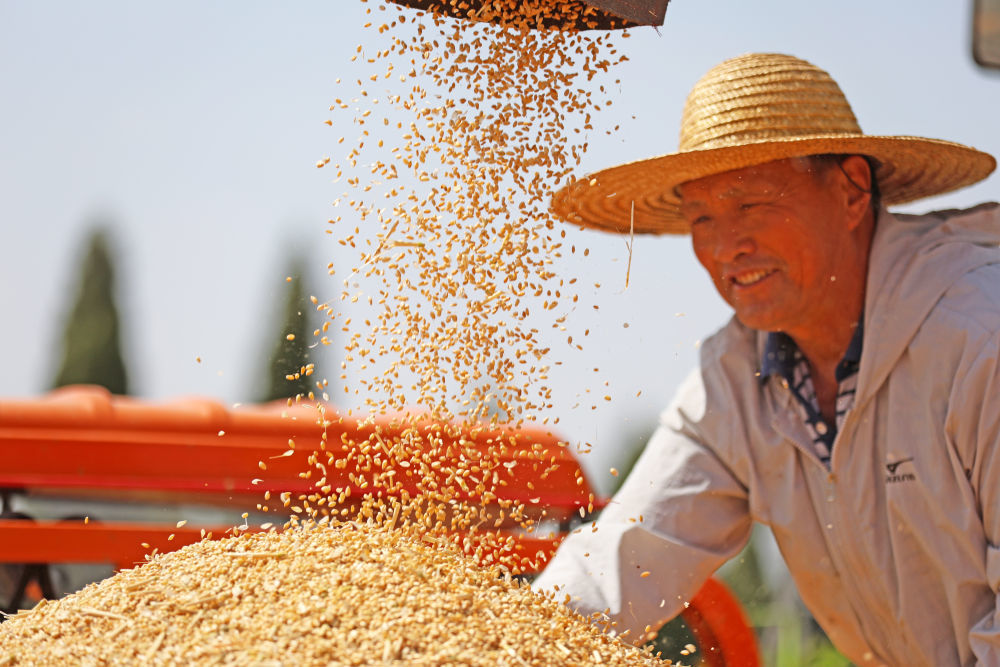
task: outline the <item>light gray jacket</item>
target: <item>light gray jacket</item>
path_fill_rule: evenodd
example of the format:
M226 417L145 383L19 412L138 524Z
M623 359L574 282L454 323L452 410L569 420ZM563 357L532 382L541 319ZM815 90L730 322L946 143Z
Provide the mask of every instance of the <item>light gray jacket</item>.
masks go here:
M776 380L762 381L758 370L765 336L732 321L702 345L700 367L683 385L628 479L595 525L584 527L568 538L535 586L571 594L574 607L587 614L609 608L619 633L627 629L633 638L675 616L708 576L745 546L753 519L770 526L805 603L838 648L858 665L1000 665L1000 616L997 612L1000 560L1000 254L1000 207L993 203L965 211L945 211L917 217L880 213L869 264L863 346L854 408L847 414L834 444L830 471L818 460L789 390Z

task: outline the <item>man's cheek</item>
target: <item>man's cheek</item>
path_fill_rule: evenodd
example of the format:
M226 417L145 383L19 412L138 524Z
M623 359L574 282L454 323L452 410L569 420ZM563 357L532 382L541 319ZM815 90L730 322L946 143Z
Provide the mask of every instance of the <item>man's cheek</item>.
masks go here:
M731 306L735 308L732 297L731 290L731 284L727 281L721 278L717 278L713 275L713 284L718 294Z

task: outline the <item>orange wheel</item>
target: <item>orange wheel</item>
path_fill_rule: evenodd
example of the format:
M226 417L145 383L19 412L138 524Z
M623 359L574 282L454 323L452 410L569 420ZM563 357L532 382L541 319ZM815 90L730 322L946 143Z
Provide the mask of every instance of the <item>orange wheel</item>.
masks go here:
M740 604L727 587L715 579L709 579L681 614L683 619L697 639L704 663L710 667L760 667L760 660L756 637Z

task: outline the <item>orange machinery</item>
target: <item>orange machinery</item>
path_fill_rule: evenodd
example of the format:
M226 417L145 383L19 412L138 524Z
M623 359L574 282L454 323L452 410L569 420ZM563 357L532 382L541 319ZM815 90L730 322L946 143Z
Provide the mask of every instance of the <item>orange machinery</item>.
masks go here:
M5 509L16 494L174 503L220 504L253 510L267 489L275 499L281 492L307 496L315 490L307 458L326 432L327 448L338 447L343 439L363 440L376 426L384 434L400 428L387 417L359 427L357 418L330 419L320 425L316 406L277 404L228 408L214 401L197 398L159 404L111 395L101 388L82 386L60 389L38 399L0 400L0 495ZM148 522L62 521L35 521L6 512L0 515L0 563L26 564L23 573L37 576L45 589L47 563L106 562L121 570L141 562L150 550L171 551L200 540L207 531L220 537L233 527ZM515 472L498 492L501 500L520 501L560 527L559 533L544 537L531 533L519 535L520 563L526 572L539 571L572 522L591 502L593 491L571 451L548 430L521 428L499 455ZM682 615L698 639L706 665L759 665L756 641L740 605L722 584L710 579ZM487 429L464 435L463 447L483 448L503 432ZM360 494L351 479L351 469L327 470L327 483ZM538 447L545 449L545 460L559 465L539 465ZM289 454L288 440L298 445Z

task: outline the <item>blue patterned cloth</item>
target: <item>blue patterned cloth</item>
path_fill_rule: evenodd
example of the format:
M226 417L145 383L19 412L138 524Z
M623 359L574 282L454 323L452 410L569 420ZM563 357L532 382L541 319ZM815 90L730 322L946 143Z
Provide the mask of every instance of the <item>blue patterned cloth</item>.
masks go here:
M811 376L808 362L791 337L783 333L775 332L768 335L761 364L761 378L763 382L772 377L778 377L794 396L801 416L810 432L817 456L829 468L834 442L845 415L853 406L863 339L863 325L859 322L843 358L836 368L835 375L838 385L835 422L830 424L821 413Z

